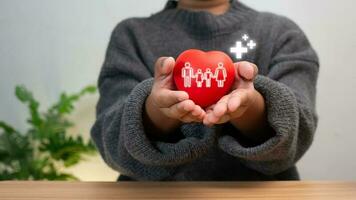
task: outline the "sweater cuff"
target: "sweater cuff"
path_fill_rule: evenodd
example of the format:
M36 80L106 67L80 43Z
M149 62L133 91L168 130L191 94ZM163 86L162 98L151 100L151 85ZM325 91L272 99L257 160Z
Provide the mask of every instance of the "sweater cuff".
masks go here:
M148 165L159 166L172 166L186 163L195 159L206 153L216 140L215 131L202 125L196 124L186 124L180 127L180 130L185 137L175 143L169 143L160 141L150 140L146 134L142 118L145 101L151 91L153 83L153 77L140 83L133 89L125 103L120 134L123 140L126 149L131 156L140 162Z
M220 137L218 143L221 149L233 156L248 160L269 160L282 159L283 155L278 155L281 154L280 148L286 149L285 145L298 133L298 125L299 114L297 105L297 101L292 91L285 85L262 75L258 75L254 81L255 89L261 93L265 100L268 124L276 134L263 143L259 145L251 147L245 147L242 143L235 139L236 138L231 135L238 134L237 132L225 134ZM270 129L265 131L271 131Z

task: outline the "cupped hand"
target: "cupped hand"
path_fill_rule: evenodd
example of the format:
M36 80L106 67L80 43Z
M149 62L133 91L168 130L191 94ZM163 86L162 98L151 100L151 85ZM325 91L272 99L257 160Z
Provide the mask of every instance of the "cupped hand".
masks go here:
M235 71L235 82L232 91L228 94L224 96L215 104L211 106L206 109L206 114L203 120L203 123L208 126L211 126L215 124L220 124L225 123L233 119L236 119L244 115L244 114L249 107L252 106L258 97L259 93L255 90L253 82L254 79L258 73L258 69L256 65L252 63L246 62L238 62L234 63Z
M161 57L156 61L155 68L154 83L151 92L146 101L146 112L148 116L151 120L155 126L164 131L169 131L180 123L202 122L204 118L206 113L201 107L197 105L191 100L189 100L189 96L186 92L182 91L176 91L173 79L173 70L175 63L174 58L170 57Z

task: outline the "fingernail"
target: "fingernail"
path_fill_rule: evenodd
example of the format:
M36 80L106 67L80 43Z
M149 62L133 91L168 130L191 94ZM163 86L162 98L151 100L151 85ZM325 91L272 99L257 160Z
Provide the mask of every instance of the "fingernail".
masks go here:
M166 63L169 59L173 59L173 57L168 57L164 59L162 63L162 67L166 65Z
M179 96L178 99L178 101L183 101L184 100L182 96Z
M187 99L183 96L179 96L178 99L180 101L186 100Z
M166 61L168 57L164 57L166 58L162 59L161 63L161 67L163 67L165 62Z

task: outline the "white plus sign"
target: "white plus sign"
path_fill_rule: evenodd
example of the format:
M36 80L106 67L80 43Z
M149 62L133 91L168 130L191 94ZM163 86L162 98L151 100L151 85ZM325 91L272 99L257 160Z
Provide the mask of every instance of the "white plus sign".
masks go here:
M252 40L251 39L247 45L250 49L254 49L252 48L256 47L256 43Z
M235 53L235 55L237 59L241 59L242 58L242 54L245 53L249 52L248 51L248 48L242 46L242 45L241 41L237 41L236 43L236 47L234 47L230 48L230 52L233 53Z
M242 38L243 40L248 41L246 40L250 37L246 34L244 34Z

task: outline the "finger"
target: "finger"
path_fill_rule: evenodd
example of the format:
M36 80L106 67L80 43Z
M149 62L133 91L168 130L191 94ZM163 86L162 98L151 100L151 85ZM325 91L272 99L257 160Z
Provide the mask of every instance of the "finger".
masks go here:
M187 123L188 122L202 122L205 116L205 112L200 106L196 105L195 105L193 110L189 113L184 116L182 116L184 117L180 120Z
M207 120L207 124L212 125L219 121L220 117L215 116L214 111L210 111L209 114L207 114L205 118L207 119L206 122Z
M155 63L155 67L154 70L155 76L153 77L158 78L161 74L162 69L160 68L163 68L163 64L164 60L168 58L169 57L160 57L160 59L159 57Z
M193 111L191 112L192 116L196 117L200 117L202 113L203 112L204 112L201 108L200 106L196 105L195 106L195 107Z
M212 110L208 110L206 113L206 114L203 120L203 124L210 127L211 126L214 124L209 121L209 116L212 115L213 110L212 112Z
M179 119L181 121L185 123L198 122L202 122L205 116L205 111L199 106L197 105L196 104L192 110L193 111L188 112L183 116Z
M230 113L235 111L239 106L241 102L240 98L239 98L237 90L234 90L231 94L231 95L228 102L228 112L230 112Z
M161 57L156 61L155 66L155 77L156 79L160 79L164 78L170 74L173 70L175 63L175 62L174 58L170 57Z
M255 73L253 71L253 67L249 66L249 63L247 62L237 62L239 63L234 63L234 66L236 70L234 86L233 85L233 89L242 88L253 88L253 78L250 80L246 78L248 76L254 76L250 74L252 74ZM244 66L248 65L247 70L246 70ZM247 75L245 74L249 74L250 75ZM244 78L243 75L245 75L245 76Z
M227 109L227 104L229 99L229 95L225 95L225 96L221 98L215 106L213 110L213 113L216 118L219 118L225 114L228 108Z
M206 114L206 113L203 109L203 111L199 117L199 120L200 118L202 122L204 118L205 118Z
M201 119L200 119L192 115L192 113L189 113L187 114L180 119L181 121L185 123L200 122L203 120Z
M200 115L197 116L197 117L200 121L201 122L202 122L206 115L207 114L205 110L199 106L200 110L201 110Z
M216 124L221 124L226 122L230 120L230 116L228 115L224 115L219 119L220 120L215 123Z
M185 115L193 111L195 104L190 100L185 100L176 104L175 104L168 109L168 115L172 117L172 118L179 119L183 117Z
M206 114L204 118L203 123L208 126L210 126L214 124L219 121L219 118L225 114L227 110L227 102L229 98L228 95L226 95L220 99L216 104L209 106L206 110Z
M237 67L237 71L239 76L245 80L252 81L258 73L258 69L256 65L252 63L244 61L242 62L240 62L236 63Z
M200 114L197 116L197 120L198 118L200 122L202 122L206 114L207 113L203 110L205 109L203 109L199 106L198 106L200 110Z
M193 116L192 115L188 113L188 114L185 115L178 120L182 121L184 123L188 123L195 122L195 120Z
M211 126L215 124L220 124L225 123L231 119L230 115L226 113L223 115L219 117L216 117L212 112L211 110L211 113L207 114L203 121L204 124L208 126Z
M185 100L189 99L189 94L183 91L177 91L166 89L161 89L156 93L158 93L155 98L156 98L155 102L157 102L159 108L168 108L172 106L173 105Z
M210 126L208 119L208 117L211 113L212 115L213 110L216 105L217 104L213 104L213 105L208 106L210 107L205 108L205 115L203 121L203 122L206 126Z
M163 65L162 71L164 75L168 75L172 73L173 71L173 69L175 65L175 59L172 57L168 57L168 58L164 60L162 65Z
M213 104L213 105L208 106L210 107L205 108L206 111L210 111L208 110L212 111L216 105L217 104Z
M227 108L228 106L228 111L229 113L233 113L237 111L239 107L245 105L248 99L248 95L246 90L236 90L236 92L232 93L228 102Z

